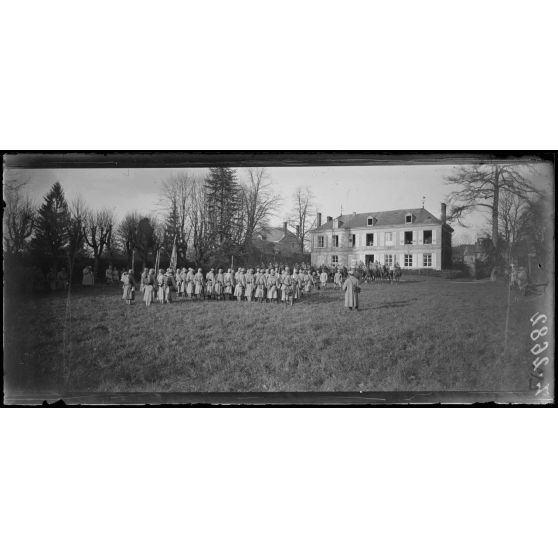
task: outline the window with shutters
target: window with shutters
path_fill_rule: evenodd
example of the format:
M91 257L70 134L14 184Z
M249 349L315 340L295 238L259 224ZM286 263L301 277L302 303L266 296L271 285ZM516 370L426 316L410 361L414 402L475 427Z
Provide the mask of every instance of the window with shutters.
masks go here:
M324 248L324 236L318 236L318 247L320 248Z
M349 247L355 247L356 245L356 235L354 234L350 235L349 236Z
M393 264L393 255L389 254L385 254L384 257L384 264L391 267Z
M338 260L338 256L336 255L332 255L331 259L331 263L334 265L337 265L339 263Z
M374 246L374 234L372 233L370 233L366 235L366 246Z
M338 247L339 245L339 236L337 235L335 235L331 238L333 238L333 247Z
M385 240L386 244L391 244L393 241L393 233L391 232L386 232L385 235Z
M413 263L412 258L412 254L405 254L404 257L404 266L407 267L412 267Z
M426 244L432 244L432 230L427 230L423 231L423 243Z
M407 244L413 244L413 232L411 231L405 231L404 236L404 243Z
M432 267L432 254L423 254L423 266L426 267Z

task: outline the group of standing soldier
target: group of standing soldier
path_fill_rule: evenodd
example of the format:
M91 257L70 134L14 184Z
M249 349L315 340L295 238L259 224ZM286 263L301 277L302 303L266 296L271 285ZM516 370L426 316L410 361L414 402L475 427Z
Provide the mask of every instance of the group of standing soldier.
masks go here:
M164 304L172 302L174 293L180 298L191 300L201 300L205 299L276 303L282 302L290 306L302 297L304 293L310 293L318 281L317 273L309 270L296 268L291 272L287 265L283 268L238 268L235 272L234 268L211 270L204 275L201 267L195 272L193 268L183 268L175 271L160 269L157 274L155 269L144 269L139 282L139 290L147 307L156 301ZM136 283L131 270L122 274L123 298L129 305L134 298Z

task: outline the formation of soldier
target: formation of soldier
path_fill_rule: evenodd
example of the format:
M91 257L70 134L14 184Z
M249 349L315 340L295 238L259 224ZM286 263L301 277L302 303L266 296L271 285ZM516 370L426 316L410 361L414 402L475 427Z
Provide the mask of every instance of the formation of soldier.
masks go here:
M319 277L316 272L306 268L294 268L292 272L289 267L278 268L246 268L210 269L205 275L200 267L196 272L193 268L171 269L161 269L156 273L155 269L144 269L137 286L131 269L123 274L121 280L123 287L123 298L129 305L135 297L136 285L147 307L156 301L163 304L172 302L175 295L180 299L193 300L229 300L292 305L320 284L325 287L328 280L328 273L322 272Z

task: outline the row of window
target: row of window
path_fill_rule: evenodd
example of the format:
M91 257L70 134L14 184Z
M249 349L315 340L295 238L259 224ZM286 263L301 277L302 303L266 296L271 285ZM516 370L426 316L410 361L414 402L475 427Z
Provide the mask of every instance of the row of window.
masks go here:
M413 267L413 254L405 254L403 263L404 267ZM423 254L423 267L432 267L432 254ZM394 263L394 256L391 254L384 254L384 265L391 267ZM339 256L335 255L331 256L332 265L339 265Z
M368 226L372 226L376 225L377 221L378 220L374 217L368 217L367 220L367 224ZM405 215L405 223L412 223L414 219L414 215L411 213L409 213Z
M432 230L424 230L423 232L422 244L432 244L433 238L433 234ZM413 245L413 231L404 231L404 244L409 245ZM366 246L376 246L375 241L375 233L366 233ZM393 242L393 232L385 232L385 243L388 244ZM349 235L349 247L356 247L356 234ZM332 247L339 247L339 235L332 235ZM318 236L318 248L325 248L325 236Z

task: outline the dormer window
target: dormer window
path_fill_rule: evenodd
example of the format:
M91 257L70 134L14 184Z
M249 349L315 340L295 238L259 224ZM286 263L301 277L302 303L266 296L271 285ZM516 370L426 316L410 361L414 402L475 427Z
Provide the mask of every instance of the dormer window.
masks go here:
M412 213L407 213L405 217L405 223L408 224L412 223L413 221L413 217Z
M374 217L369 217L371 216L367 217L367 226L373 226L377 223L377 219Z

